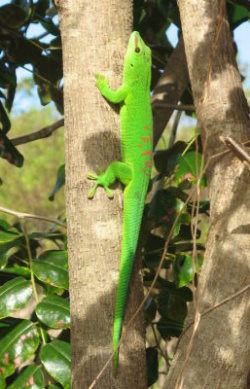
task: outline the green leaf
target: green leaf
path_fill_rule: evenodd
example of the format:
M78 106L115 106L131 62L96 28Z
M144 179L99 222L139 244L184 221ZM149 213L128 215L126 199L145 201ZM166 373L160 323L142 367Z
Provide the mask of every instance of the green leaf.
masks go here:
M0 230L0 247L2 247L6 245L7 244L13 244L13 242L16 243L16 240L23 236L16 230L16 231L13 229L11 229L8 231L1 229Z
M0 341L0 367L1 371L5 377L12 375L16 367L17 368L34 355L35 352L39 345L40 341L38 331L34 323L28 320L24 320L7 333Z
M161 174L169 175L175 166L176 165L179 154L183 152L187 146L187 143L186 143L182 141L177 141L173 146L165 150L160 150L155 152L154 158L155 166L158 172L163 173Z
M0 61L0 87L6 90L6 86L10 86L14 87L16 84L16 76L15 69L9 69L6 64L2 61ZM11 126L11 124L8 116L1 102L0 112L1 120L3 126L2 129L5 134L10 130ZM2 92L0 97L2 97L7 98L2 94Z
M147 322L151 323L154 319L156 315L157 309L156 303L150 296L145 303L144 306L144 311Z
M6 387L6 383L4 377L2 373L0 373L0 389L5 389Z
M57 329L62 329L69 328L70 324L70 312L69 301L61 297L53 295L49 295L40 302L37 306L36 310L36 314L40 321L41 321L49 327Z
M23 266L19 266L15 265L17 266L8 267L1 269L0 273L6 273L13 274L26 277L30 277L30 269L24 265Z
M8 115L1 101L0 102L0 115L1 129L3 133L4 134L6 135L8 131L9 131L11 127L11 123ZM1 73L0 84L1 86L2 77L3 77ZM2 70L2 66L0 66L0 70ZM6 87L6 85L3 85L3 87ZM5 83L7 82L4 79Z
M48 0L42 0L44 1L39 1L35 4L33 5L35 9L35 13L41 16L45 16L47 11L48 10L50 5L50 1Z
M200 173L202 164L202 154L194 151L191 151L182 156L182 155L178 156L177 160L178 166L178 168L175 174L176 179L178 183L180 183L186 180L194 183L197 182L197 179ZM204 176L203 176L200 183L201 187L205 187L205 180Z
M8 253L6 252L1 252L0 250L0 269L3 269L5 266L6 268L6 266L8 262Z
M14 279L7 282L2 286L0 288L0 319L11 315L12 312L24 307L30 298L32 294L32 290L31 283L22 277L18 277Z
M50 250L44 252L38 259L34 260L32 264L32 268L35 274L38 279L44 282L60 288L68 289L68 268L67 251L63 250Z
M144 261L146 266L150 268L157 268L161 259L163 250L165 245L165 239L153 234L149 234L145 245L144 248Z
M26 10L15 4L6 4L0 8L0 23L9 27L10 28L16 29L20 27L24 24L28 17L28 13Z
M174 274L176 285L179 287L185 286L193 280L194 273L192 257L190 255L184 254L178 254L174 263Z
M182 324L184 321L186 317L187 313L187 306L186 301L185 301L177 295L172 293L169 291L165 289L163 289L160 294L158 298L158 310L162 317L167 317L168 319L172 319L177 321Z
M249 10L242 5L236 4L233 5L229 4L228 9L229 20L231 28L234 29L238 27L241 24L248 20L250 15Z
M69 343L59 340L55 340L50 343L45 345L42 349L40 354L40 358L45 368L50 375L58 382L62 385L64 389L70 389L71 369L70 354L70 347Z
M148 216L154 220L154 227L162 226L166 226L168 233L176 217L176 207L179 200L175 197L167 190L158 190L154 196L151 202L149 211Z
M192 292L189 288L185 286L180 288L177 287L175 283L161 278L159 280L160 282L161 294L164 293L168 293L177 296L181 299L185 301L192 301L193 295L192 297Z
M19 372L18 377L9 387L8 385L8 389L18 389L23 388L38 389L42 389L45 387L44 376L40 366L38 365L31 365L26 368L20 373Z
M157 381L158 377L158 353L156 348L154 347L149 347L146 349L146 353L147 371L147 385L148 387L152 385Z
M169 318L165 316L161 318L157 324L157 328L163 338L166 339L170 337L179 337L184 327L184 323L180 323L180 322Z
M55 195L59 190L65 183L65 163L58 168L56 182L54 187L52 191L49 196L49 200L52 201L54 200Z

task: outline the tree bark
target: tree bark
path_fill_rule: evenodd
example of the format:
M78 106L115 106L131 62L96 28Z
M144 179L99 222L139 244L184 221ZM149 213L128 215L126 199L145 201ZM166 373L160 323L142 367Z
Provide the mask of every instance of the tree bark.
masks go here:
M189 72L199 124L202 131L203 145L209 166L207 173L210 195L210 228L206 248L205 258L199 282L198 288L195 324L186 330L180 341L173 363L164 386L165 389L217 388L224 389L246 389L250 355L250 342L249 331L250 321L249 298L249 278L250 221L249 170L233 152L211 159L216 153L227 150L218 137L223 136L232 136L240 142L246 141L249 137L250 124L248 107L242 88L240 77L235 60L234 48L225 10L225 1L213 0L179 0L179 4L185 48ZM231 296L226 302L202 316L204 312ZM245 293L233 295L245 287Z
M113 351L111 346L115 295L117 285L120 254L122 211L122 201L121 190L116 191L114 200L109 200L102 188L98 189L95 197L92 201L87 199L87 192L93 184L86 179L87 172L95 172L98 168L105 169L108 163L119 157L119 124L118 115L101 96L95 85L94 74L98 72L107 75L111 81L110 86L114 88L121 84L123 60L131 28L132 14L132 3L128 0L79 1L69 0L62 0L59 4L59 13L63 47L65 119L66 165L66 200L68 231L68 239L71 311L72 389L87 389L100 371ZM145 327L141 314L127 331L120 349L120 367L118 377L114 378L112 374L112 362L94 387L104 389L146 388L145 355L144 335ZM129 299L126 317L130 317L142 299L142 282L137 270L131 284L133 298Z
M189 79L185 53L184 48L183 40L181 37L177 46L172 53L164 71L154 89L154 93L152 99L152 107L154 115L154 145L156 146L163 132L167 125L170 118L173 113L173 108L168 108L164 107L164 104L177 104L182 96L188 84Z

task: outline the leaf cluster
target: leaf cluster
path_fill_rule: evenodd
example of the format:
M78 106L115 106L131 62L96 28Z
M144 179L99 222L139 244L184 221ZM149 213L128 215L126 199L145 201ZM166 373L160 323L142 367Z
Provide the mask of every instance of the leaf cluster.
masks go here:
M34 84L36 85L41 104L45 105L53 101L61 114L63 112L62 67L62 54L60 33L56 15L57 13L52 1L48 0L42 0L35 2L24 0L22 1L14 0L7 4L3 5L0 9L0 116L0 156L16 166L21 167L23 163L23 157L20 153L13 145L9 139L8 134L11 128L11 124L8 114L12 108L17 88L17 69L21 67L30 71L33 75ZM30 37L30 30L35 24L44 32L38 36Z
M53 225L45 232L34 232L27 234L24 224L17 224L11 227L6 221L0 220L0 280L1 284L0 293L0 388L9 388L13 389L22 387L43 388L70 388L70 350L69 337L70 317L68 287L68 268L67 253L65 249L66 239L64 233Z

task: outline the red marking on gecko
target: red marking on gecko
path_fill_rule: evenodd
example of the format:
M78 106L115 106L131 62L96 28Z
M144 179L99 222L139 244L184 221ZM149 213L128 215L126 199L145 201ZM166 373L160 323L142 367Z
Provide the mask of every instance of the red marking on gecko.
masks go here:
M144 142L150 142L150 138L148 137L141 137L141 140Z
M145 161L145 165L148 167L151 167L151 162L149 161Z
M137 147L142 148L142 144L138 144Z
M149 130L149 126L147 125L145 126L144 127L145 130Z
M150 173L143 168L141 170L146 176L151 177Z
M142 151L141 156L146 156L147 155L151 156L152 155L152 151L150 150L148 150L143 152Z

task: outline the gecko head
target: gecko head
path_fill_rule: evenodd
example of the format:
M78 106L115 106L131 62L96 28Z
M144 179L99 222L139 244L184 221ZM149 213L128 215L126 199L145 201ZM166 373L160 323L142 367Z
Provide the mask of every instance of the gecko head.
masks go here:
M138 31L133 31L130 36L127 51L125 57L124 76L127 83L133 82L139 79L143 79L145 77L150 79L151 69L151 51L149 47L145 44L140 35Z

